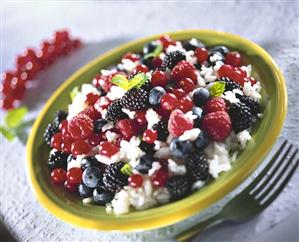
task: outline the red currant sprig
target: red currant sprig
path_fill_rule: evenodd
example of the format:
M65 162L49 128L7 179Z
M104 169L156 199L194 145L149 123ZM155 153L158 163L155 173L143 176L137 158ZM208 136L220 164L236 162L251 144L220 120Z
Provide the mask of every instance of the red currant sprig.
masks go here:
M80 40L71 38L68 31L64 30L62 31L56 31L51 39L43 41L40 48L35 49L31 48L27 48L25 52L16 58L15 70L11 71L7 71L2 74L2 82L0 86L1 99L0 100L0 108L7 110L15 108L18 104L24 98L25 92L28 87L28 81L34 79L39 71L44 69L54 62L56 58L62 55L66 55L75 49L81 46L82 44Z

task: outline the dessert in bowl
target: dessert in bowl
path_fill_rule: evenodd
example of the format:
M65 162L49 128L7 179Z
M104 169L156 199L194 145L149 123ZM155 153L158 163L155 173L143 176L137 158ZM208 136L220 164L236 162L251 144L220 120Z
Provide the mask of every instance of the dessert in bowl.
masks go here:
M273 84L263 71L270 70L273 63L253 61L257 56L249 55L254 51L261 51L262 57L266 59L270 57L254 44L234 36L216 32L194 31L194 35L186 35L187 31L174 34L157 36L127 45L107 55L92 63L63 85L63 93L68 94L78 85L77 91L71 92L72 100L66 95L60 105L51 106L52 117L56 112L54 120L48 114L47 123L38 127L41 138L45 128L44 141L40 139L43 155L39 162L43 162L43 174L38 175L54 193L48 200L55 198L54 204L69 217L76 218L76 224L95 228L128 230L140 228L152 228L178 221L205 207L227 193L252 171L271 147L279 131L270 132L266 123L272 122L269 111L274 103L271 86L281 94L276 97L281 103L274 113L283 117L285 110L285 91L281 75ZM267 146L258 144L262 139L261 133L269 139ZM164 217L177 207L178 214L174 216ZM63 202L70 204L71 208L64 209ZM54 95L50 101L59 99L58 94ZM140 224L134 223L134 219L141 220ZM106 220L112 221L109 225L104 225ZM81 211L71 212L76 207ZM154 217L162 220L153 221ZM83 225L84 219L88 223Z

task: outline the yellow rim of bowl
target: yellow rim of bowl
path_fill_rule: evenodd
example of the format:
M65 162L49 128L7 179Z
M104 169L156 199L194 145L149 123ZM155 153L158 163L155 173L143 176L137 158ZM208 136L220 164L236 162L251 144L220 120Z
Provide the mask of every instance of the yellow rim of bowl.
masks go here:
M163 33L148 37L135 40L120 46L98 57L81 68L69 77L54 93L49 99L33 125L32 130L27 143L27 175L35 195L38 200L46 209L59 218L71 224L84 228L103 230L113 230L126 232L159 228L173 224L193 215L206 208L226 195L230 192L246 178L249 176L270 150L275 142L279 134L286 116L287 108L287 95L284 77L276 64L269 54L263 48L251 41L243 38L237 35L218 31L208 30L185 30L173 32ZM167 205L169 209L164 208L164 215L153 213L144 219L132 220L126 222L115 219L108 221L82 217L73 214L65 210L49 199L41 187L34 175L34 168L32 163L33 157L33 147L35 138L39 131L38 128L46 112L56 98L61 92L64 89L79 76L104 58L139 43L152 38L157 38L163 34L176 35L193 34L191 32L204 35L207 34L212 34L225 37L236 42L241 42L263 57L264 60L275 74L279 92L278 95L281 102L277 107L277 112L279 116L276 125L272 130L267 139L261 145L260 149L252 155L252 163L246 163L240 168L243 172L234 173L219 186L214 187L214 189L206 192L205 196L200 199L186 201L185 206L181 206L179 211L173 210L175 208L171 204Z

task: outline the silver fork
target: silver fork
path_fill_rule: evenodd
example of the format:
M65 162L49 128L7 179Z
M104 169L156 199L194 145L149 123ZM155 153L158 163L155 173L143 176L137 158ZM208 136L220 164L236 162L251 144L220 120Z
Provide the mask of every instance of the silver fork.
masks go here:
M227 203L219 213L204 221L199 223L187 230L174 237L179 242L185 242L190 241L206 228L224 221L242 222L260 213L272 203L278 196L287 184L291 178L299 164L299 160L297 156L299 149L285 139L278 148L276 152L266 166L256 178L240 193ZM246 209L243 208L246 204Z

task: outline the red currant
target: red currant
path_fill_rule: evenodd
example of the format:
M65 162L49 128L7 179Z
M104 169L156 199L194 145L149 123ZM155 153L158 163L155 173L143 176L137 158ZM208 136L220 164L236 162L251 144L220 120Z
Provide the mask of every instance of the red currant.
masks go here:
M63 132L66 132L68 128L68 122L65 118L65 120L62 120L59 125L59 129L63 135Z
M149 70L147 66L142 64L138 65L137 65L133 72L134 74L143 73L147 73Z
M199 63L203 63L203 62L208 60L209 54L208 50L205 48L196 48L195 51L195 55L197 59L197 60Z
M8 97L3 98L5 99L0 99L0 108L2 108L6 110L13 109L15 106L15 99L12 97L8 96Z
M187 92L188 93L192 91L194 89L195 85L192 79L188 78L186 78L182 79L179 83L179 84L183 90Z
M83 173L81 168L77 167L74 167L70 169L67 172L67 179L70 183L77 184L81 183L82 181L82 173Z
M66 180L64 184L64 187L67 191L72 192L76 192L78 187L78 184L71 183L70 181Z
M125 54L122 58L122 61L124 59L128 59L132 61L133 62L139 61L140 59L136 54L129 52Z
M171 39L170 36L166 35L162 36L158 39L160 40L162 44L164 49L166 49L168 46L173 45L175 46L176 44L176 42Z
M73 143L72 142L71 150L72 154L76 156L79 155L86 154L90 151L91 147L86 142L82 140L78 140Z
M165 87L167 84L168 79L165 73L162 71L156 70L158 71L153 72L151 80L151 84L154 86L158 86Z
M191 99L189 98L191 97L186 96L178 100L177 108L181 110L181 111L185 113L189 111L193 108L193 103Z
M57 184L61 184L65 182L67 178L66 171L63 169L61 168L58 168L54 169L51 173L51 179L52 183Z
M102 143L103 139L102 135L96 134L94 134L88 138L88 143L92 146L94 147L100 144L101 141Z
M136 111L136 112L134 117L137 122L139 125L143 125L147 124L146 113L145 111Z
M186 92L181 88L176 88L172 90L171 93L172 93L179 99L185 96L186 94Z
M169 110L170 111L175 109L177 105L178 100L177 98L174 94L170 93L166 93L163 97L162 95L161 102L161 107L166 110Z
M151 178L152 183L154 187L163 187L165 186L168 179L168 172L164 171L166 170L161 169L157 171Z
M90 106L94 105L99 98L100 96L98 94L94 93L89 93L88 95L87 93L86 100L87 104Z
M231 73L235 72L234 71L234 67L230 65L225 65L227 64L223 65L222 65L217 72L218 76L221 77L227 77L231 75Z
M152 60L152 64L153 68L160 68L161 67L163 62L161 58L157 57Z
M65 153L70 154L71 152L72 145L72 141L70 139L64 138L63 139L63 140L61 144L61 150Z
M141 175L137 174L135 174L131 175L128 179L128 181L130 186L135 188L137 187L141 187L143 183L143 177Z
M63 137L61 133L57 133L53 135L51 139L51 147L57 149L57 150L61 150L61 148Z
M107 141L103 141L105 142L101 142L101 144L99 146L99 154L105 156L110 157L117 153L119 151L119 147L115 144L111 142Z
M225 58L225 64L228 64L232 66L240 66L241 62L241 56L239 52L233 51L235 52L231 52L227 53L226 57Z
M143 136L143 140L148 143L152 144L157 140L158 134L156 130L148 129L144 132Z

